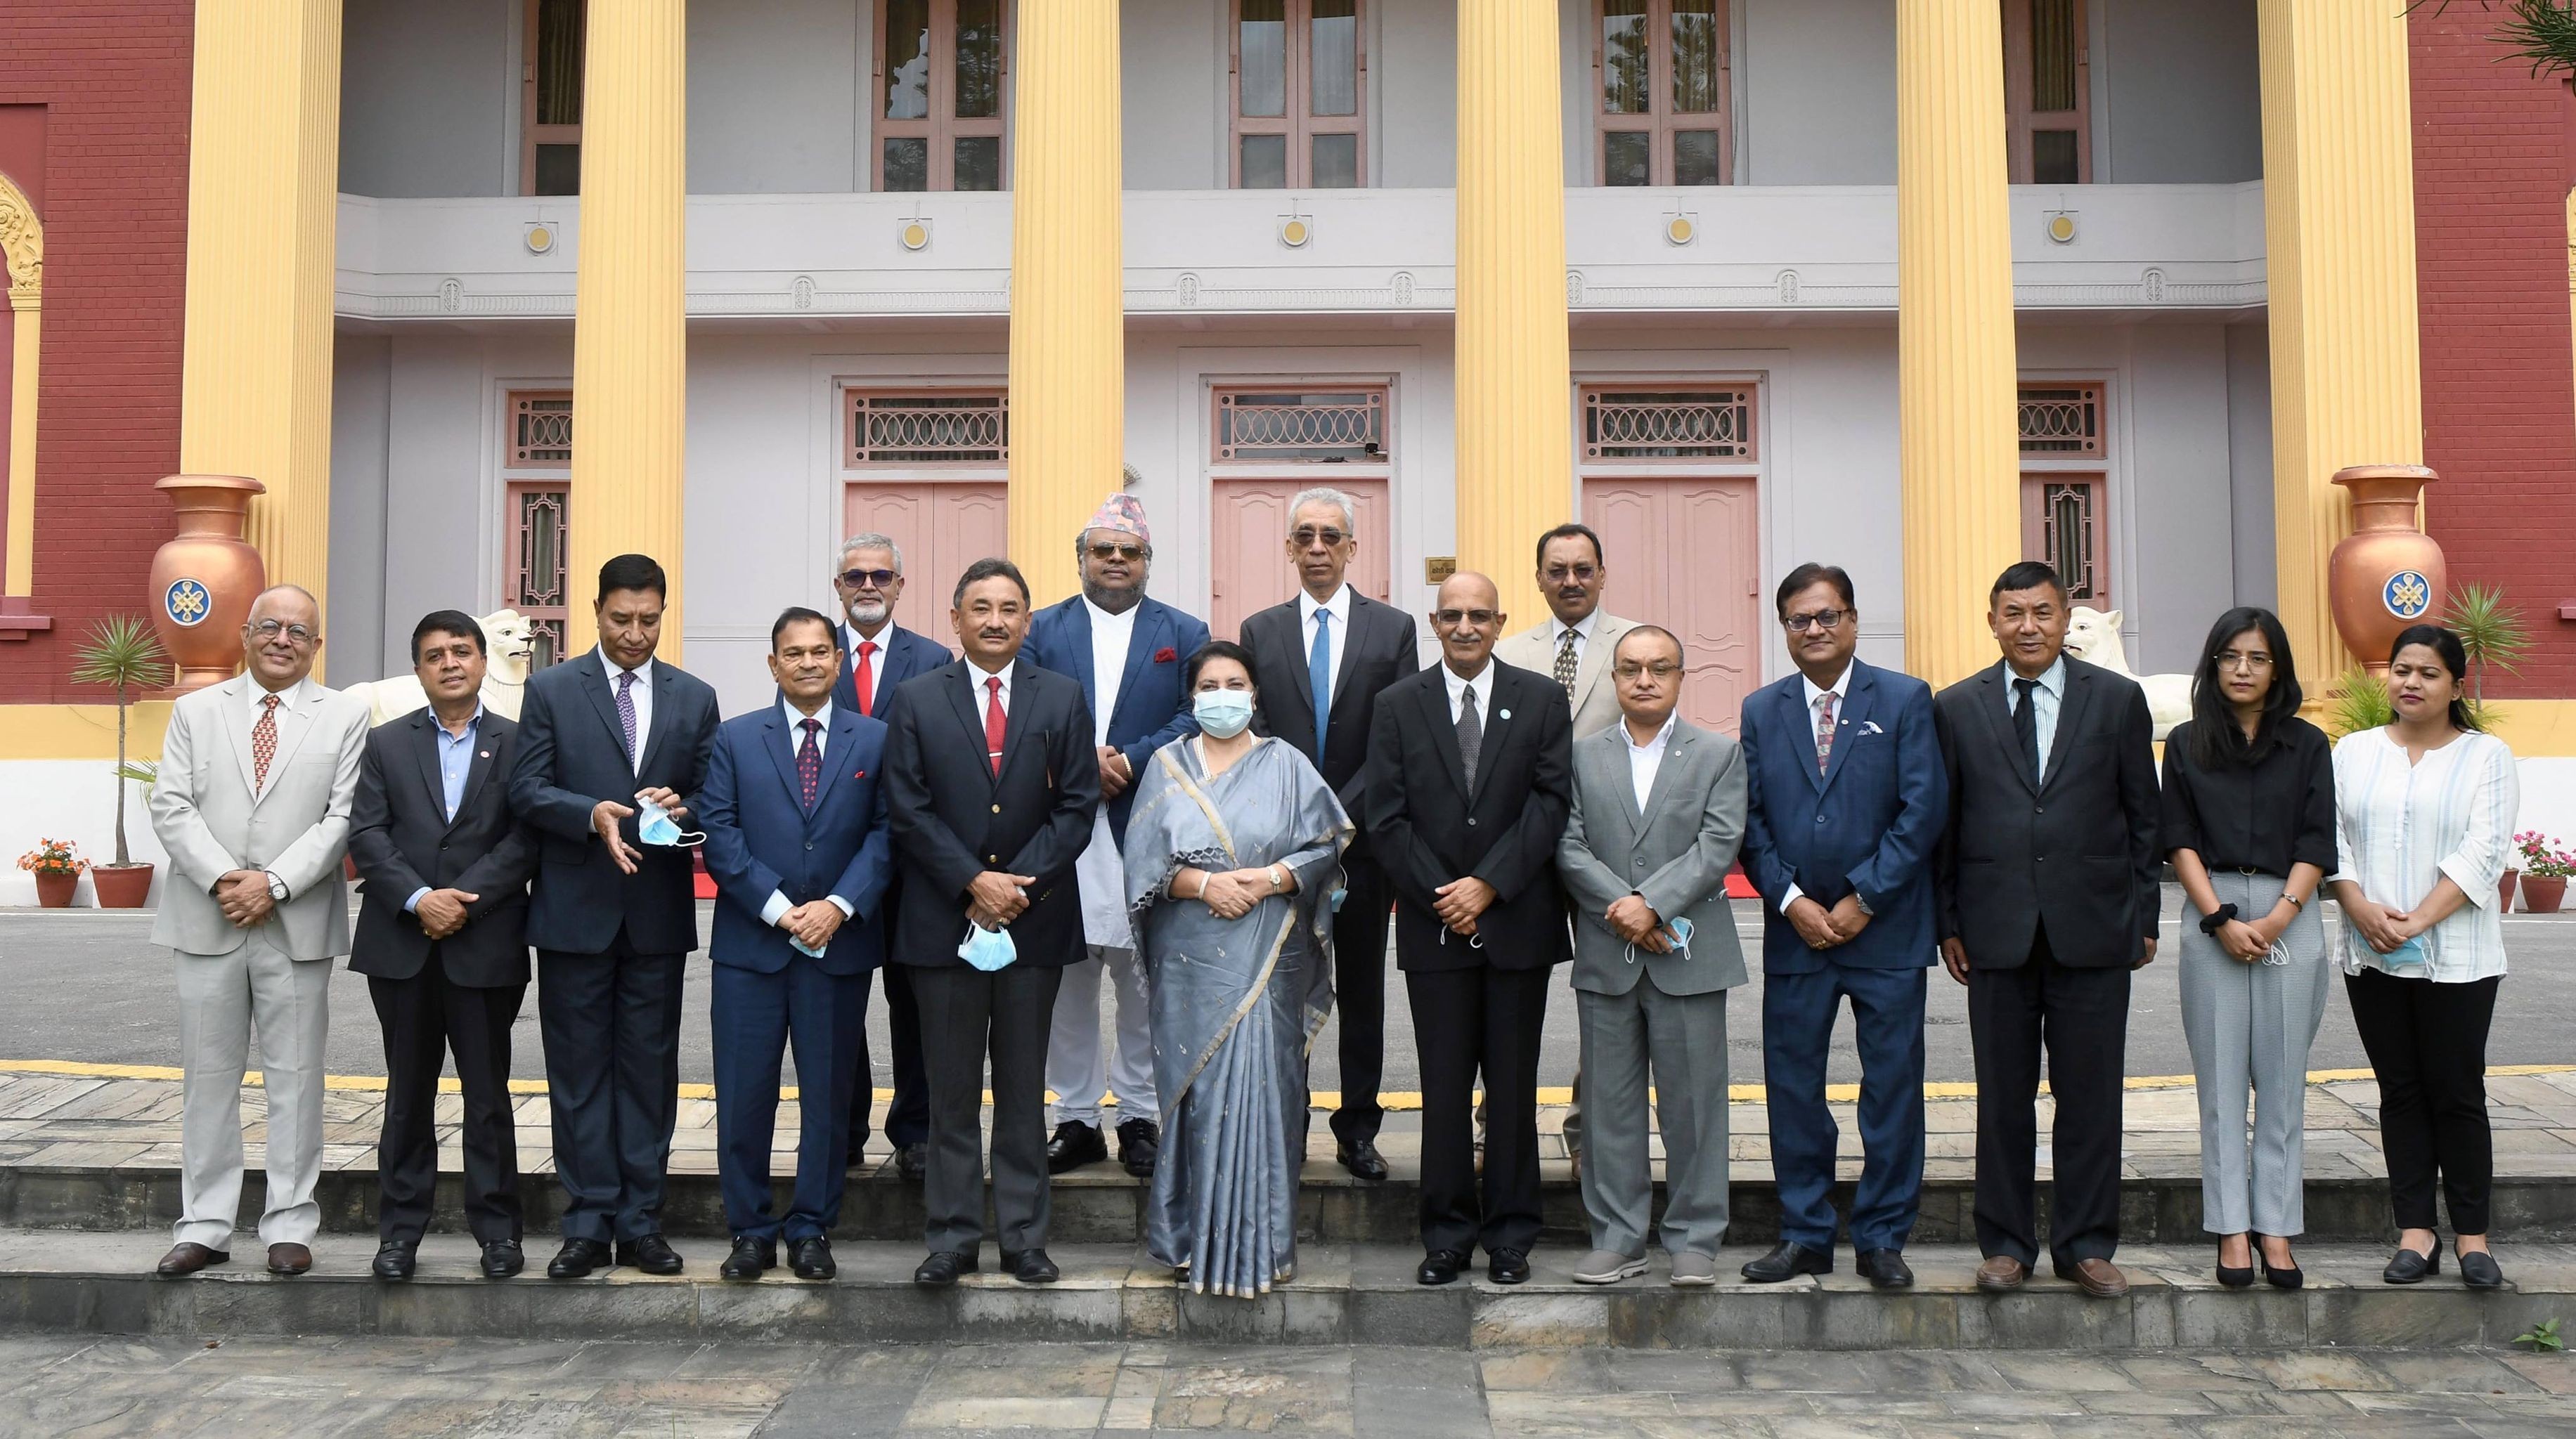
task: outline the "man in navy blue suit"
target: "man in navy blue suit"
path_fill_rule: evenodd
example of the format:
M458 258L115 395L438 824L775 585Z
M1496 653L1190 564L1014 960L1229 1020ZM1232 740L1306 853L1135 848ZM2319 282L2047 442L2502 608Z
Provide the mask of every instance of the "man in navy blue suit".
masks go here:
M1947 784L1926 683L1855 659L1859 617L1850 579L1841 568L1809 563L1790 572L1774 598L1797 671L1746 699L1740 729L1752 790L1742 863L1765 903L1763 1039L1773 1166L1782 1207L1780 1244L1742 1269L1746 1279L1764 1283L1831 1271L1837 1220L1830 1199L1838 1135L1824 1096L1829 1047L1838 1007L1850 999L1863 1074L1858 1115L1866 1158L1849 1220L1858 1271L1879 1289L1902 1289L1914 1281L1901 1253L1917 1214L1924 1153L1923 1073L1926 970L1936 958L1933 852L1947 818Z
M945 667L954 657L944 645L895 624L893 612L905 589L903 555L897 543L885 534L865 531L843 541L834 587L846 619L839 629L842 655L831 698L837 708L882 720L896 686L913 677ZM920 1182L926 1168L929 1114L918 1005L906 966L888 965L880 971L888 1013L893 1091L884 1131L895 1152L898 1172L907 1181ZM874 1073L862 1031L854 1072L846 1150L848 1168L859 1169L870 1131ZM887 936L895 933L891 907L884 926Z
M1118 1097L1119 1158L1129 1174L1142 1178L1152 1174L1160 1139L1150 1026L1150 995L1126 911L1121 849L1135 781L1158 747L1196 728L1182 680L1187 659L1210 638L1205 623L1145 595L1153 548L1143 508L1135 496L1118 492L1106 499L1076 540L1083 593L1035 614L1024 652L1034 664L1080 680L1093 722L1102 801L1077 872L1084 920L1086 957L1066 970L1057 996L1048 1053L1047 1082L1057 1097L1047 1163L1054 1174L1108 1158L1099 1116L1104 1088ZM1098 991L1105 971L1115 988L1115 1049L1104 1064Z
M863 1051L868 974L884 962L882 902L890 877L887 804L879 779L886 725L831 702L840 652L834 623L815 610L793 606L773 624L769 668L780 689L776 703L725 722L717 734L699 807L707 865L720 890L711 940L711 1014L718 1113L720 1185L734 1247L720 1272L727 1280L756 1280L776 1263L782 1236L796 1277L821 1281L837 1273L828 1238L842 1204L851 1076ZM802 1103L795 1186L784 1221L774 1213L770 1163L782 1056L792 1033Z
M579 1278L614 1261L660 1275L677 1274L683 1262L659 1232L667 1166L676 1115L679 1027L686 955L697 948L693 866L683 832L706 771L719 708L711 686L654 657L666 606L667 578L658 562L630 553L602 565L594 613L600 645L535 674L526 688L509 791L511 808L539 833L541 845L526 934L538 951L539 1006L557 1174L566 1195L562 1248L547 1269L551 1278Z

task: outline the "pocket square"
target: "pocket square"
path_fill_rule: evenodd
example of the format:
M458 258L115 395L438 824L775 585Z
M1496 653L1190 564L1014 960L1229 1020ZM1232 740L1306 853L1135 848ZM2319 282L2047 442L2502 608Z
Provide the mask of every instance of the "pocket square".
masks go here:
M1171 647L1164 647L1157 650L1153 657L1153 662L1158 664L1175 662L1177 658L1176 650Z
M862 769L854 771L852 779L864 779L867 775L867 771Z
M1884 733L1883 729L1874 721L1864 721L1860 732L1862 736L1875 735Z

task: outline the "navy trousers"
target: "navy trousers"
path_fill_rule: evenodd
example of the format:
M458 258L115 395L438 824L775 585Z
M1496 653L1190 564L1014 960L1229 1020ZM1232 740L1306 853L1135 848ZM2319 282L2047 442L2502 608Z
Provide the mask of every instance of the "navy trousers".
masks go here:
M622 928L609 949L599 954L538 951L538 998L557 1176L567 1198L560 1228L564 1237L606 1242L659 1234L668 1162L675 1122L685 954L635 953Z
M762 973L722 963L711 965L711 1020L718 1123L719 1178L729 1231L735 1236L794 1240L828 1235L837 1222L845 1185L845 1149L852 1076L863 1053L868 974L830 975L813 964L794 962L777 973ZM784 1221L775 1212L770 1161L780 1096L781 1063L792 1036L800 1106L796 1179Z
M1856 1252L1903 1248L1917 1216L1925 1153L1924 1104L1926 969L1845 966L1828 961L1814 972L1764 975L1763 1041L1772 1163L1782 1210L1781 1236L1814 1250L1831 1251L1838 1225L1831 1199L1839 1131L1824 1099L1831 1038L1842 1000L1850 999L1862 1074L1858 1115L1864 1151L1863 1173L1853 1199L1849 1227Z

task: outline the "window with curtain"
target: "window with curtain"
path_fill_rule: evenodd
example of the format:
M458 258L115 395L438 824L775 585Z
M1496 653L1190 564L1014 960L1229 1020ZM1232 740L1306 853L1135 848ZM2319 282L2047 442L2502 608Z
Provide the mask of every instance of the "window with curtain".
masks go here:
M2083 0L2001 0L2004 15L2005 71L2010 143L2010 179L2022 184L2079 184L2092 180L2089 126L2089 55L2085 44Z
M1232 78L1235 98L1230 167L1237 188L1353 188L1365 183L1364 115L1366 64L1360 0L1233 0Z
M1594 56L1597 183L1608 186L1691 186L1727 184L1732 180L1732 145L1729 19L1725 0L1597 0Z
M580 192L580 159L586 0L526 0L523 42L521 194L545 196L572 196Z
M876 188L885 191L998 191L1007 187L1008 0L881 0L873 90Z

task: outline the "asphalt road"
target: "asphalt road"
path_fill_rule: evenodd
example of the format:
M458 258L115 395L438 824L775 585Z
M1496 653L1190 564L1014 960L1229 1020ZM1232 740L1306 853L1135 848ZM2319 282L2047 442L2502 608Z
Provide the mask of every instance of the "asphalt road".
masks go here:
M0 909L0 1059L45 1059L145 1065L176 1065L176 1003L170 954L148 943L149 913ZM2512 971L2502 990L2490 1045L2490 1063L2576 1063L2576 916L2515 916L2504 920ZM2188 1075L2192 1069L2179 1024L2173 919L2167 918L2164 957L2135 976L2125 1069L2134 1076ZM382 1075L378 1030L363 978L341 969L334 977L329 1072ZM1936 968L1929 981L1927 1078L1954 1081L1973 1078L1963 989ZM705 958L700 954L690 964L682 1054L682 1079L706 1083L712 1079ZM1738 1083L1761 1079L1759 963L1749 984L1730 993L1732 1073ZM1418 1087L1407 998L1389 963L1386 1090L1409 1091ZM1577 1046L1573 996L1560 986L1547 1023L1542 1083L1564 1085L1574 1069ZM2310 1062L2315 1069L2367 1069L2343 999L2332 996ZM525 1078L543 1077L532 992L517 1029L513 1070ZM891 1083L882 994L871 989L871 1059L879 1086ZM1315 1088L1338 1089L1337 1032L1330 1026L1315 1046ZM1831 1078L1847 1082L1860 1077L1846 1017L1838 1030ZM1755 953L1761 920L1752 902L1740 902L1736 915L1749 955ZM2168 887L2166 913L2180 905L2180 890Z

